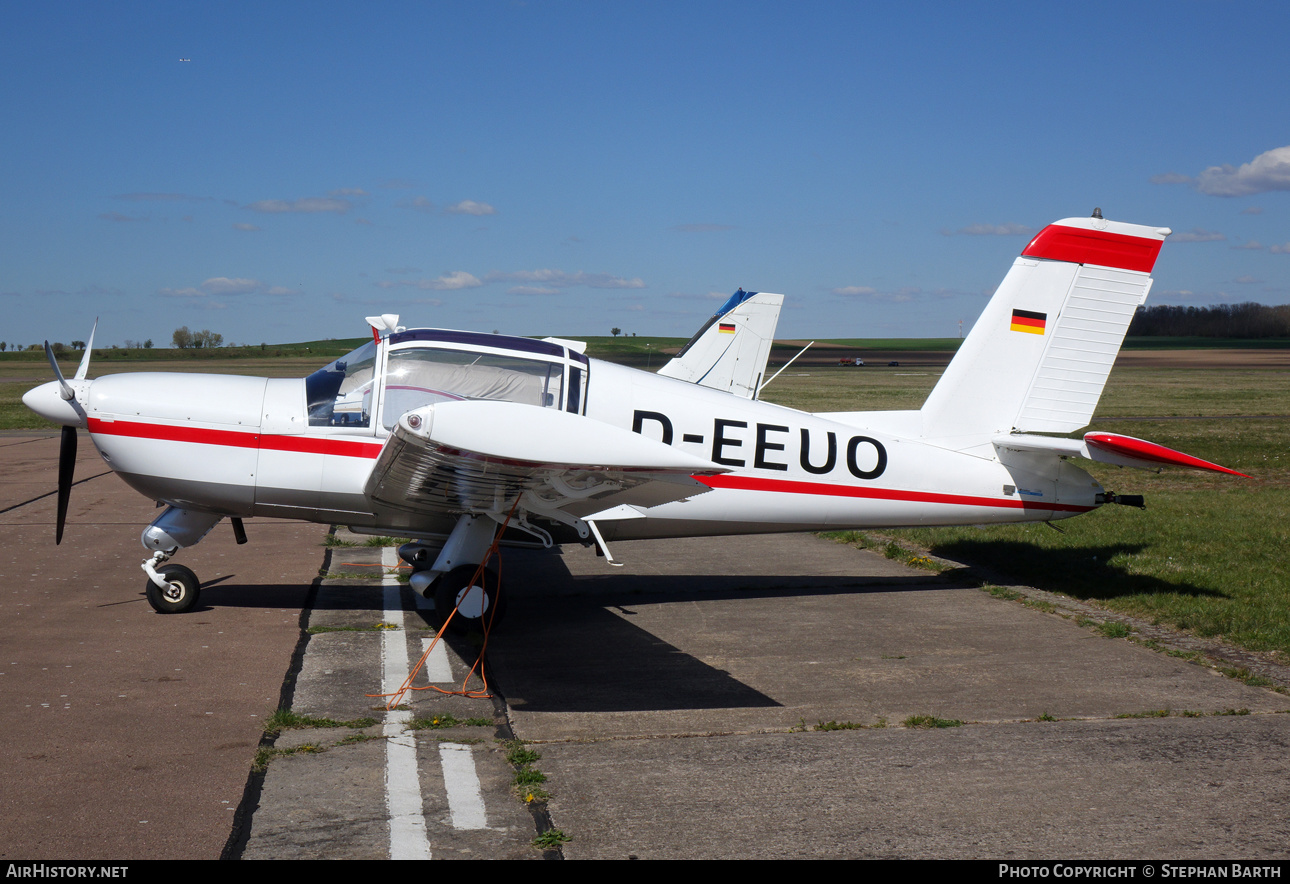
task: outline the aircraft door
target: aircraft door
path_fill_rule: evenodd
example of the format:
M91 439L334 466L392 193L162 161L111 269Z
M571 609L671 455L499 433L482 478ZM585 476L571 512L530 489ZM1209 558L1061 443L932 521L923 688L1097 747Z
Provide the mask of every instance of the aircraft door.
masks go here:
M296 518L312 518L316 510L316 499L322 483L323 455L293 450L293 446L278 443L309 431L310 421L306 412L304 382L298 379L268 379L262 417L255 492L255 514L259 516Z

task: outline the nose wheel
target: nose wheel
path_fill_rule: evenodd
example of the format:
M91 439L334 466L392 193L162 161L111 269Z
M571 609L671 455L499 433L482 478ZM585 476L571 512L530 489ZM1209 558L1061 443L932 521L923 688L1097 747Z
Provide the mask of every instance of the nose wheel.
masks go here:
M155 570L165 583L164 587L158 585L150 577L146 585L146 598L155 611L164 614L182 613L190 610L197 604L200 594L200 584L194 572L185 566L176 564L168 564Z

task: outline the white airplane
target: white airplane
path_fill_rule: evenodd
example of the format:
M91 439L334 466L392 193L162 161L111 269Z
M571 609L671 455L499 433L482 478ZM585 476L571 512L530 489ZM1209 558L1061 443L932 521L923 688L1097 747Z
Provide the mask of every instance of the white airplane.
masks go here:
M374 339L301 380L176 373L132 373L86 379L92 339L74 379L65 379L50 353L57 379L25 394L27 407L63 426L56 538L62 540L77 428L86 429L107 464L130 486L167 507L143 533L148 600L159 613L186 612L198 602L199 583L191 569L167 562L179 549L195 545L225 516L244 543L243 518L286 518L347 525L355 532L411 537L399 553L414 567L411 586L468 625L502 609L498 574L485 564L498 533L502 545L594 544L611 565L610 542L646 538L1060 520L1112 503L1142 506L1142 499L1107 492L1071 458L1153 469L1168 464L1244 475L1146 441L1101 431L1065 438L1089 423L1134 312L1147 298L1156 256L1169 230L1090 217L1046 226L1024 249L920 410L810 414L757 400L782 296L737 292L673 361L654 374L587 357L580 342L401 327L396 316L368 317Z

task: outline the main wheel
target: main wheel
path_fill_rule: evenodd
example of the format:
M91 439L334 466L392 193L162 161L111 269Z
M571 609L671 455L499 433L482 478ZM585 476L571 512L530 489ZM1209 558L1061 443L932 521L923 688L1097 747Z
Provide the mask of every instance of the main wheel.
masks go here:
M500 591L500 578L494 569L485 568L479 581L471 583L478 568L477 564L457 567L439 578L434 596L436 614L442 622L453 614L450 625L455 632L466 632L472 629L483 630L486 625L491 629L496 628L503 618L506 606L505 597Z
M182 613L190 610L197 604L200 594L200 584L194 572L183 565L169 564L158 569L158 573L167 581L167 586L164 590L149 579L146 585L146 595L148 601L157 613L167 614Z

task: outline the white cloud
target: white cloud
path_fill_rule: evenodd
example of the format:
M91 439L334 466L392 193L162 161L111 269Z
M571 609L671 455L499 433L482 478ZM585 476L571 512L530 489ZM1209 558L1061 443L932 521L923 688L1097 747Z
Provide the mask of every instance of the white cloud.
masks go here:
M1251 276L1245 275L1236 278L1234 281L1242 284L1255 284L1260 283L1264 280Z
M253 279L218 277L209 279L202 283L200 288L208 294L224 295L229 294L244 294L258 290L263 287L263 283Z
M451 273L433 280L421 280L417 286L421 288L435 290L456 290L479 287L483 284L478 278L465 271L455 271Z
M709 291L705 293L698 294L687 292L674 291L667 293L666 297L685 300L712 301L719 301L723 302L731 297L731 292Z
M1035 232L1033 228L1024 225L1013 223L997 224L975 223L953 232L943 230L942 235L1002 236L1025 235L1031 235Z
M1174 172L1163 173L1152 177L1150 181L1157 184L1188 184L1204 194L1225 197L1245 196L1279 190L1290 190L1290 145L1272 149L1237 167L1229 164L1208 167L1194 178ZM1242 214L1259 214L1262 210L1256 206L1242 210Z
M491 205L483 202L479 202L471 200L463 200L455 204L447 207L445 211L449 213L477 216L493 215L497 213L495 208Z
M349 200L334 198L314 197L291 200L262 200L250 204L245 207L257 212L274 214L283 213L332 213L343 214L349 211L353 205Z
M1224 241L1228 238L1224 234L1199 228L1193 228L1192 230L1173 234L1170 238L1170 242L1190 243L1201 242Z
M423 196L418 196L409 200L402 200L395 204L403 208L409 208L425 212L433 211L434 205L430 200Z
M1209 167L1198 175L1194 186L1203 193L1218 196L1242 196L1278 190L1290 190L1290 145L1267 151L1239 167L1228 165Z
M115 212L103 213L98 215L99 219L120 223L127 223L139 221L146 221L148 217L134 217Z
M923 292L917 287L908 286L892 291L882 291L866 286L848 286L830 290L832 294L847 297L860 297L876 301L895 303L907 303L912 301Z
M580 271L573 273L551 269L507 272L493 271L486 275L485 281L490 282L515 280L513 281L539 283L549 286L562 288L576 286L606 289L627 289L644 288L645 284L641 278L637 277L629 279L602 273L587 273Z
M235 223L231 226L236 230L252 232L261 230L260 226L248 223Z
M1261 250L1265 247L1261 243L1255 240L1252 240L1242 245L1234 245L1230 248L1245 250Z
M207 197L178 193L159 193L138 192L115 195L115 199L130 201L183 201L194 202L213 201L214 197Z
M1276 254L1290 254L1290 242L1279 245L1273 245L1269 247L1269 252Z
M361 188L340 188L329 192L329 197L345 197L349 196L358 197L367 197L369 193Z
M1241 210L1240 214L1255 215L1263 214L1263 208L1256 206L1250 206Z
M484 284L470 273L463 271L455 271L434 279L423 279L412 281L384 281L377 283L378 287L386 289L406 287L416 288L421 290L446 291L480 287Z
M164 296L172 297L205 298L209 296L240 295L264 290L266 284L258 280L243 278L216 277L208 279L196 287L166 288L160 289L158 293ZM290 290L273 289L271 293L280 294Z
M332 299L338 303L355 304L369 306L389 307L390 301L386 298L359 298L349 294L336 292L331 295ZM399 298L399 304L422 305L441 307L444 303L443 299L433 298L417 298L409 299Z

